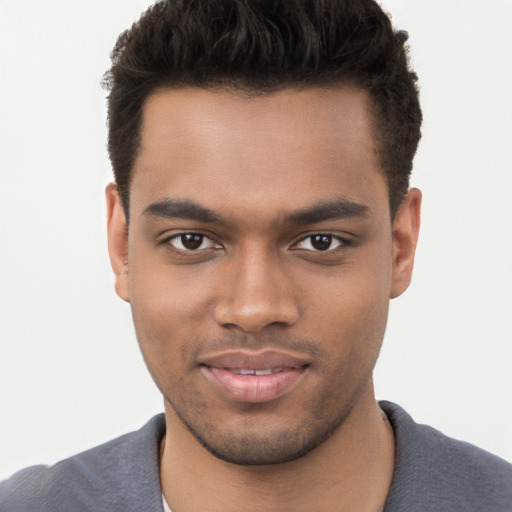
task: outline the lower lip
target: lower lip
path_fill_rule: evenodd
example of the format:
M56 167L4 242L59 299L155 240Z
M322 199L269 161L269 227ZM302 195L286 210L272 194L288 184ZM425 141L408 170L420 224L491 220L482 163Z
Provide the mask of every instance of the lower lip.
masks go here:
M231 372L223 368L209 367L203 367L208 376L226 397L234 401L250 403L258 403L267 402L279 397L292 390L305 372L305 368L285 368L278 373L265 375L242 375Z

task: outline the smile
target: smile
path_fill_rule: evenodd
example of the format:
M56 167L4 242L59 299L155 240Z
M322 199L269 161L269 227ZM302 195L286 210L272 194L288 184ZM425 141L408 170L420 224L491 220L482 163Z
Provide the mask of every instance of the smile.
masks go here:
M267 351L260 353L232 352L219 354L206 358L201 367L203 374L221 396L230 401L252 403L259 403L271 401L292 391L303 377L309 365L305 360L288 354L272 351Z

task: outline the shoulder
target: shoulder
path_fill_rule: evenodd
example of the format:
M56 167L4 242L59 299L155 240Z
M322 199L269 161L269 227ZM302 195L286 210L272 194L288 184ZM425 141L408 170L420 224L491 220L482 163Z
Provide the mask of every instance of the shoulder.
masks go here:
M165 431L165 422L162 414L151 419L143 428L64 460L52 466L34 466L20 471L4 482L0 483L0 512L32 512L36 510L43 512L63 512L89 510L127 511L132 510L161 510L161 496L158 473L158 453L160 441Z
M428 426L418 424L400 407L389 402L380 402L380 406L386 413L394 429L396 441L396 462L395 473L386 511L392 512L404 510L441 511L457 511L462 510L469 512L485 510L489 512L510 512L512 508L512 465L504 460L473 445L453 439Z

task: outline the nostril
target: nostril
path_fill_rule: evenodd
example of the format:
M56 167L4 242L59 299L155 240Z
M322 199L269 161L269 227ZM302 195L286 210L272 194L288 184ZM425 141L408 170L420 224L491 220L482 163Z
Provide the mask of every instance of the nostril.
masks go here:
M226 328L232 328L236 327L247 333L255 333L260 331L264 328L271 326L283 328L295 324L299 316L298 309L292 300L278 300L274 299L254 301L249 305L246 300L242 304L234 297L233 299L224 301L218 304L215 309L215 316L216 322Z

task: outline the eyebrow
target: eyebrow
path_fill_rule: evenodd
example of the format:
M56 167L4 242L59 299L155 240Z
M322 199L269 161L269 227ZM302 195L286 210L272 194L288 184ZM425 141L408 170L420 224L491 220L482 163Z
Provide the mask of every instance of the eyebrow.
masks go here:
M141 213L145 217L157 217L170 219L175 218L194 220L201 222L209 223L220 222L221 218L217 213L190 200L180 200L168 198L151 204Z
M368 218L372 213L368 206L342 198L338 198L332 201L323 201L302 209L294 211L284 216L283 223L304 225L313 224L329 220L363 218ZM169 219L179 218L207 223L225 223L224 219L216 212L206 207L200 205L190 200L184 200L167 198L151 204L141 213L145 217L153 217Z
M295 224L313 224L329 220L363 218L371 217L371 211L369 207L363 204L350 201L344 198L338 198L333 201L324 201L286 215L285 222Z

